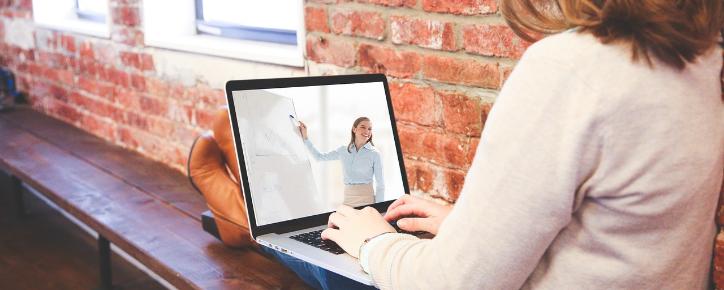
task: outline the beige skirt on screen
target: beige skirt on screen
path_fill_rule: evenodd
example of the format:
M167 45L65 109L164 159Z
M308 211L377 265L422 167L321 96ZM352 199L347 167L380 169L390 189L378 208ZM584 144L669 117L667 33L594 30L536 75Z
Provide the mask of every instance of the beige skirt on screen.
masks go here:
M374 203L374 190L371 182L367 184L345 185L344 196L344 204L353 207L367 205Z

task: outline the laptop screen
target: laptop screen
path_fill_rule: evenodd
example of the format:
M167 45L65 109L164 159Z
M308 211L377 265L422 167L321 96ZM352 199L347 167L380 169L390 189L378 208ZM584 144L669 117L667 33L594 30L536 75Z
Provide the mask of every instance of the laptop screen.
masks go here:
M400 165L400 153L397 149L390 110L383 82L371 82L231 91L238 130L245 171L257 227L321 214L333 211L341 204L358 207L396 199L405 193ZM302 127L306 129L306 140L302 133Z

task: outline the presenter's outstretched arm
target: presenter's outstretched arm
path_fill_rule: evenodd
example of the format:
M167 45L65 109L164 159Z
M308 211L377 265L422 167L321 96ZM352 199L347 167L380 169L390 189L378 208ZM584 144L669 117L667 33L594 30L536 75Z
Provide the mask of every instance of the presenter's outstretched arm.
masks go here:
M303 122L299 121L299 125L298 127L301 135L304 141L305 145L308 150L316 160L321 161L325 161L336 160L340 159L340 156L338 150L336 150L326 153L320 153L308 138L307 126Z

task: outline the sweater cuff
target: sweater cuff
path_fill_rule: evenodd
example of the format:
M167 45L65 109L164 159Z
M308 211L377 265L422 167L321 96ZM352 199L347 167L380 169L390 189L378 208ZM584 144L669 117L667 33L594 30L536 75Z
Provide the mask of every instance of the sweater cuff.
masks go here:
M376 244L380 243L380 241L384 240L386 236L391 236L391 234L382 234L374 238L373 238L363 245L362 244L361 250L359 256L359 261L362 268L365 273L369 273L369 255L370 251L374 248Z
M363 252L360 256L360 262L366 273L367 271L377 287L381 289L390 289L391 285L391 279L390 274L392 265L387 264L390 260L385 261L386 256L388 259L390 255L395 255L398 251L397 246L403 246L408 243L402 241L418 241L420 238L407 234L395 233L393 234L386 234L376 239L371 240L368 244L363 247Z

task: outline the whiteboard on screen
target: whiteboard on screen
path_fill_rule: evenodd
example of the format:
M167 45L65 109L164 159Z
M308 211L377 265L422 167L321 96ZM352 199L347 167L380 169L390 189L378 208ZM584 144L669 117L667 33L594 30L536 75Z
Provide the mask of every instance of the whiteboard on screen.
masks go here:
M296 116L293 100L264 90L234 91L233 94L244 158L257 225L268 224L316 214L324 211L322 198L317 191L306 148L294 120L289 115Z

